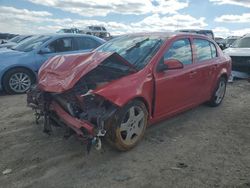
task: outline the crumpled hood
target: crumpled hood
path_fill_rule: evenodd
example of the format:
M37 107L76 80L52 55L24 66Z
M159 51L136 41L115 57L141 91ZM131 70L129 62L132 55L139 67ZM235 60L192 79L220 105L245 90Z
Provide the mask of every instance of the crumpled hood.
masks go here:
M228 48L223 51L223 52L228 55L231 56L250 56L250 48Z
M73 54L60 56L56 56L50 59L45 63L41 67L38 74L39 80L38 84L39 88L44 91L51 92L55 92L59 93L70 89L76 84L79 79L95 68L105 60L109 57L115 53L112 52L88 52L90 53L78 54Z

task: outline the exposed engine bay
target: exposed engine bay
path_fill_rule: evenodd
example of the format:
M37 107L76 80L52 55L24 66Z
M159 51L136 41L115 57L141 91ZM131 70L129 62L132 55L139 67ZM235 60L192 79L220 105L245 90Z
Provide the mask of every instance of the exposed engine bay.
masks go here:
M44 132L49 134L53 131L51 125L66 127L65 137L68 137L74 133L76 133L87 142L87 150L89 151L92 144L100 146L100 137L105 135L107 130L105 126L110 118L114 115L118 108L119 107L115 105L101 96L95 94L93 91L98 88L103 87L110 82L133 73L130 67L122 63L117 63L117 59L111 56L81 78L71 89L61 93L46 92L39 89L39 84L31 88L27 95L27 100L28 106L32 107L35 111L36 122L38 123L40 118L44 117ZM77 130L69 124L73 120L77 127L78 125L80 130ZM61 114L62 110L67 113L67 120L63 119L66 115ZM80 125L87 123L86 127Z

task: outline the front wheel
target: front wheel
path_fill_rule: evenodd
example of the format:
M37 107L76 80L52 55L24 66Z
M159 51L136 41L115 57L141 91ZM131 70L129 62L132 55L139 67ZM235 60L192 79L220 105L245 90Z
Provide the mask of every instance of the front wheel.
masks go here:
M118 150L122 151L126 151L132 149L142 138L145 132L145 131L147 124L148 114L147 110L145 106L142 102L136 100L130 102L121 109L115 116L116 116L115 121L114 118L111 122L110 130L108 132L108 140L111 141L112 145L116 147Z
M219 82L218 80L217 86L214 92L210 101L209 100L209 105L213 107L219 106L221 104L225 94L226 90L227 81L225 77L220 77Z
M10 94L19 94L27 92L32 84L35 82L34 76L27 70L23 68L18 68L10 70L4 75L3 80L3 86L6 92Z

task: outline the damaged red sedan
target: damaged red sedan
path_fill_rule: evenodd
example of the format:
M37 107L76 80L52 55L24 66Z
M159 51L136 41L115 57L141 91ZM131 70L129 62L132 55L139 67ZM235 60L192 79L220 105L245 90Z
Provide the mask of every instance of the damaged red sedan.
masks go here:
M61 126L66 128L65 138L75 133L87 142L88 151L92 145L100 148L101 138L105 136L117 149L124 151L128 150L135 146L142 138L148 125L164 119L206 102L212 106L220 105L225 94L227 81L231 71L231 60L229 56L225 55L214 41L203 35L180 33L142 33L121 36L108 42L91 52L82 54L57 56L50 59L40 68L38 85L32 88L27 97L28 105L35 109L37 119L44 116L44 132L49 133L53 130L51 125Z

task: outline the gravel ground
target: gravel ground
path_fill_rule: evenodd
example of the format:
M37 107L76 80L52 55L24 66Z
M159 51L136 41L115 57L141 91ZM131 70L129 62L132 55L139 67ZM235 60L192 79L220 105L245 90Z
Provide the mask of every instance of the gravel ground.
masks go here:
M11 187L48 187L87 187L91 188L98 187L116 188L121 187L143 187L147 188L158 187L190 187L194 188L213 187L236 187L243 188L250 187L250 83L243 81L238 81L228 85L227 94L221 107L213 108L203 105L165 121L152 126L147 130L144 138L138 146L129 152L118 152L104 142L102 151L92 150L90 154L86 154L85 146L74 136L67 140L63 139L63 131L57 127L52 136L43 135L41 125L35 125L31 110L25 106L25 95L8 96L3 94L0 99L0 187L6 188ZM4 171L11 168L11 172Z

